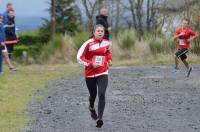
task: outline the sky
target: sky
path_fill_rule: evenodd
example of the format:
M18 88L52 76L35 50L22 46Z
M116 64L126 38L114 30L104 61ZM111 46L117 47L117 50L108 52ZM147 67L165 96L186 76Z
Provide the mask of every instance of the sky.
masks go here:
M49 15L47 11L44 10L50 6L46 3L50 1L51 0L0 0L0 11L1 13L5 11L6 7L7 2L8 3L12 3L15 11L15 15L19 17L48 17Z

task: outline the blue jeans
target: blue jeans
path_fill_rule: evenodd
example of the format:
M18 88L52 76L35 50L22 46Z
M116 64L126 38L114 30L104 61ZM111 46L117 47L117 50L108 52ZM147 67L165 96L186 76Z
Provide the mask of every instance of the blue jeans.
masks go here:
M3 59L2 52L2 47L0 47L0 72L2 72L3 67L2 69L3 65L2 67L3 63Z

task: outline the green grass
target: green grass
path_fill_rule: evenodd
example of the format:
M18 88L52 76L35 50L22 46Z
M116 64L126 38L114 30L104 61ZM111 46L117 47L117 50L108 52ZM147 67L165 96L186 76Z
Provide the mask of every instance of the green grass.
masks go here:
M113 67L117 67L126 66L124 67L131 66L148 65L174 65L174 55L172 54L158 54L157 57L151 56L153 57L140 57L128 59L121 59L119 60L118 58L114 58L113 61ZM194 54L189 54L188 57L188 61L192 64L200 64L200 60L199 56L198 56ZM180 60L180 65L184 65L183 64Z
M16 74L9 73L4 67L5 71L4 73L0 75L0 132L18 132L22 131L28 121L30 120L25 113L26 110L29 102L34 99L41 99L45 97L47 95L35 96L33 94L36 90L43 89L45 85L53 80L59 79L61 77L76 73L78 69L76 65L69 65L71 66L63 65L47 66L34 65L30 65L28 66L19 66L18 70Z

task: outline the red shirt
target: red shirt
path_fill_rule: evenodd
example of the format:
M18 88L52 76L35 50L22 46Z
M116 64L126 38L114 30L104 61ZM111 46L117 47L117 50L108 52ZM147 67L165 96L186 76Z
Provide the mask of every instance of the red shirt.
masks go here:
M184 31L182 27L180 27L176 30L175 35L179 35L180 33L184 32L185 34L179 37L178 38L178 47L179 49L183 48L187 48L187 50L190 46L190 40L189 42L190 37L195 36L197 33L193 31L188 27L187 27Z
M95 77L103 75L107 75L108 73L108 61L113 59L110 51L111 42L107 40L104 39L101 41L96 40L93 38L85 42L80 48L77 55L77 59L79 63L85 66L85 76L89 78L91 77ZM93 61L100 64L102 65L97 68L92 67Z

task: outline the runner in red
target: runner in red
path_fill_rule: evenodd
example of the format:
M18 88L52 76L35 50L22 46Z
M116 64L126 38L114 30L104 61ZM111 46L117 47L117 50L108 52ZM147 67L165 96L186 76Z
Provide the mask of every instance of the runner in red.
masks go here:
M198 36L196 32L192 31L192 29L190 29L189 25L189 21L187 19L183 19L181 23L181 26L177 28L177 29L174 36L174 40L176 40L178 45L178 49L176 53L175 54L175 67L173 72L176 73L178 69L178 65L179 59L180 58L186 67L187 69L187 77L189 77L192 70L192 66L187 62L187 57L186 53L188 53L190 46L191 41L195 39Z
M77 55L77 59L79 63L85 66L85 78L88 90L90 95L89 98L89 108L91 115L91 116L95 121L96 119L96 127L100 128L103 124L103 120L102 119L105 106L105 95L108 83L108 69L112 64L112 56L110 50L111 42L105 39L103 39L104 35L104 27L101 25L96 25L95 28L94 33L94 37L85 42L80 48ZM95 101L97 93L98 90L99 103L98 101L98 116L96 113L94 106Z

